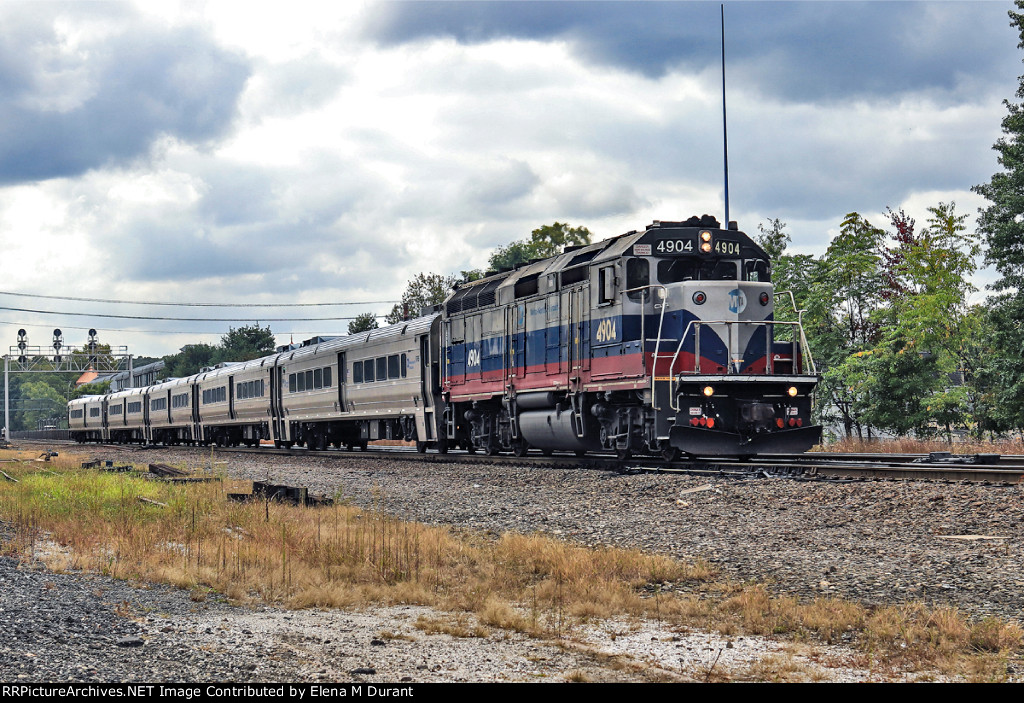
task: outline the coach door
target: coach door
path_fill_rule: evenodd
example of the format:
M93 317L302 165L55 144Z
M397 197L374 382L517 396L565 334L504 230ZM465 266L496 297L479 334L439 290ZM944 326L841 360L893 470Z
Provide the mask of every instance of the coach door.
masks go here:
M284 440L284 430L282 390L283 367L275 364L271 371L270 395L271 399L273 438L276 443Z
M338 397L337 399L339 412L346 412L347 408L346 403L345 390L347 379L347 361L345 352L339 352L337 359L337 375Z
M417 435L420 441L428 441L436 439L435 432L435 401L432 389L437 366L432 361L430 350L430 334L423 334L420 339L420 362L419 366L420 382L420 395L422 399L423 409L422 418L424 427L417 426ZM417 425L421 417L417 415Z
M236 418L235 407L235 391L234 376L229 376L228 381L228 393L227 391L229 406L229 417L232 421Z
M189 386L192 403L191 415L192 423L192 440L198 442L202 440L201 432L199 404L200 393L198 384L193 384Z

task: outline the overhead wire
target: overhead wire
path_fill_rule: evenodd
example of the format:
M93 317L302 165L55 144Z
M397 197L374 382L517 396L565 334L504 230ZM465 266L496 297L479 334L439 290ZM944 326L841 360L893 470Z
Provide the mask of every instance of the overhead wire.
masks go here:
M0 291L0 295L69 301L120 304L190 307L229 307L252 308L261 307L265 308L286 307L323 307L330 306L392 304L400 302L399 300L351 301L320 303L225 303L191 302L143 301L131 301L112 299L31 294L4 291ZM352 319L350 318L330 318L334 319Z
M200 322L250 322L254 323L267 322L309 322L353 320L358 318L349 316L318 317L306 318L275 318L271 317L249 318L200 318L161 316L123 315L96 313L89 313L28 309L0 306L0 310L37 314L69 316L143 320Z

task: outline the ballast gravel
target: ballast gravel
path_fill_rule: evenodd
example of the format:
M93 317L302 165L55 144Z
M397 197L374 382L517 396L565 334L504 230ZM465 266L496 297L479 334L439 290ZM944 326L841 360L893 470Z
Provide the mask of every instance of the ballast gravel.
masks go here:
M952 605L974 618L992 615L1024 621L1024 558L1019 540L1024 519L1024 487L907 481L828 482L785 479L610 473L596 470L412 461L342 453L338 458L215 453L185 449L132 450L90 447L81 450L98 459L209 468L234 477L295 485L364 507L382 508L402 518L491 532L540 532L585 544L636 547L685 559L705 559L730 580L764 582L774 591L802 596L833 595L872 605L917 601ZM383 608L362 612L243 609L214 601L192 602L188 593L164 587L143 588L93 575L48 573L30 565L0 558L0 679L7 681L562 681L714 680L716 676L748 670L758 662L805 660L809 680L874 680L877 674L855 668L853 655L836 646L807 655L762 638L721 638L704 633L681 636L652 624L610 623L560 646L506 633L486 639L429 635L412 626L425 608Z

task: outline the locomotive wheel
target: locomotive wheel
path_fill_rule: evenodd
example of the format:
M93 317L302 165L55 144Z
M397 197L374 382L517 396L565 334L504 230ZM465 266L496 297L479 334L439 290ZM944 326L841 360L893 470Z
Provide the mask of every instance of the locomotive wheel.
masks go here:
M359 443L359 447L360 451L365 451L367 450L368 442L367 440L361 440Z
M448 442L446 437L441 437L437 444L437 450L439 454L447 454L449 450Z
M627 448L622 448L620 449L616 449L616 456L617 460L622 461L626 461L632 458L632 451Z
M344 446L346 446L346 450L350 452L353 451L354 446L353 443L349 442Z
M579 450L574 450L574 452L575 456L581 458L587 455L587 450L583 449L577 449Z
M489 456L495 456L499 454L500 448L495 444L489 444L486 448L485 453Z
M551 449L542 449L541 452L543 456L548 457L552 456L553 454L553 450Z
M529 444L524 440L520 440L514 444L513 450L513 454L517 457L523 457L527 455L529 448Z
M422 441L416 441L416 451L421 454L426 452L427 447L427 443Z

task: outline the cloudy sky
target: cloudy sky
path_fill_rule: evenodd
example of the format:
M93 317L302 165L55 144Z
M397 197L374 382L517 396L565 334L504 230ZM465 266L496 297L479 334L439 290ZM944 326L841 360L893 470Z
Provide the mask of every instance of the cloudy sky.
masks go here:
M0 4L0 292L0 349L15 343L17 328L27 327L31 344L49 344L52 328L63 328L67 344L82 344L89 326L100 330L100 340L146 355L164 355L192 341L216 342L226 329L258 318L277 332L279 342L346 331L346 320L277 321L273 318L337 318L389 310L392 302L415 272L451 273L484 266L490 251L555 220L588 226L601 239L662 220L723 213L719 4L701 2L192 2L179 3L7 2ZM883 226L885 207L904 208L923 225L927 206L951 200L972 216L983 202L969 190L998 169L992 146L1022 67L1017 35L1008 23L1009 2L726 2L731 217L750 233L770 217L785 220L798 252L821 254L847 211L857 211ZM282 308L181 307L67 301L24 294L153 302L365 304ZM238 318L234 323L134 319L129 317Z

